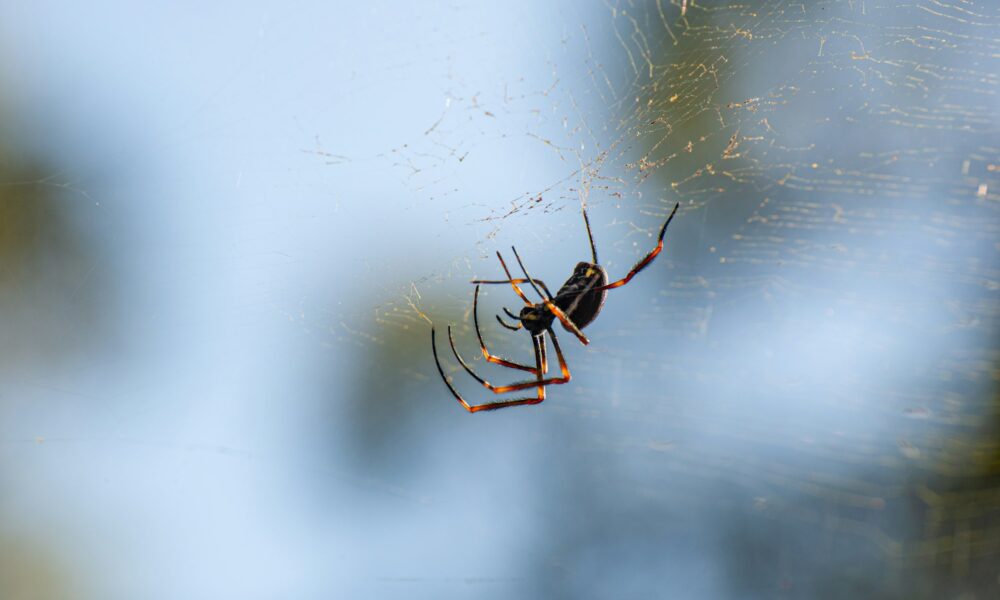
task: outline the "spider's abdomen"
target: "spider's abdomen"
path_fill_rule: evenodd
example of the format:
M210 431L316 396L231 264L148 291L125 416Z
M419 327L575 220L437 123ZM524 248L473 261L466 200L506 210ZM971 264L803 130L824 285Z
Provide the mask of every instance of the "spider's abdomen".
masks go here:
M558 291L553 301L574 323L581 330L595 319L603 306L607 294L607 290L594 291L608 283L607 274L604 268L597 264L581 262L576 265L572 275Z

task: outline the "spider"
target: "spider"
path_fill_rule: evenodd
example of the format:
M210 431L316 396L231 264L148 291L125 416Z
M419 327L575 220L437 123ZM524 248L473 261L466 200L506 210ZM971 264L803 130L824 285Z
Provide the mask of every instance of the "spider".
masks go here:
M511 248L524 277L514 279L499 250L496 255L507 278L502 280L471 280L475 287L473 306L474 324L482 354L488 362L533 374L535 379L502 386L495 386L476 374L457 351L450 325L448 329L449 342L455 357L468 374L493 393L500 394L533 388L537 389L536 396L510 400L471 405L460 395L445 374L437 353L434 327L431 332L433 354L439 373L450 391L469 413L538 403L544 402L546 386L567 383L571 376L553 329L556 319L585 345L590 343L581 330L595 320L603 306L608 290L625 285L638 273L652 262L662 249L666 230L679 208L677 203L659 232L657 246L635 265L624 278L610 283L605 269L600 265L585 206L582 211L592 253L592 262L579 262L571 275L553 297L544 281L530 277L515 247ZM535 360L535 367L506 360L489 352L483 340L478 321L478 298L481 285L509 284L525 304L517 316L505 307L503 311L517 323L509 325L497 314L496 318L503 327L514 331L524 328L531 336ZM550 338L558 359L561 376L547 378L546 332ZM528 283L542 299L541 303L532 303L518 284Z

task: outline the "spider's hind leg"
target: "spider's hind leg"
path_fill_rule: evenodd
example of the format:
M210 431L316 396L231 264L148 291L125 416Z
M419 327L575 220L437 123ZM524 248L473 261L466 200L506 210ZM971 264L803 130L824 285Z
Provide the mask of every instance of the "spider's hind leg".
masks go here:
M676 203L668 218L660 230L656 247L651 251L632 268L625 277L617 281L602 286L592 291L596 292L616 288L626 284L637 274L652 262L661 251L664 244L664 238L667 228L674 217L679 207L679 203Z

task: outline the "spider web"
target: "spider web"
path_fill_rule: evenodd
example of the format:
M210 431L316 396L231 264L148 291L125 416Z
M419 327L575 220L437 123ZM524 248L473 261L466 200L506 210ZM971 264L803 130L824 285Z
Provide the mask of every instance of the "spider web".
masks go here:
M126 597L271 594L276 596L565 598L994 597L1000 585L1000 457L997 377L1000 12L990 1L654 1L645 2L403 5L304 3L272 8L212 9L198 19L166 7L156 20L117 6L112 28L82 28L72 11L0 20L0 42L29 31L0 64L3 87L25 110L0 125L0 486L0 595L16 596L45 578L48 596ZM579 207L586 203L602 265L618 278L653 247L659 226L679 201L663 253L628 285L612 291L584 346L557 329L574 379L550 389L543 405L469 416L439 379L429 345L433 325L445 370L471 403L494 399L460 369L443 340L451 324L458 349L478 373L497 384L521 378L480 358L471 311L473 278L501 278L497 250L513 265L512 244L533 274L555 290L589 251ZM491 350L521 362L532 360L526 334L502 329L492 315L520 304L510 289L483 289L479 319ZM51 64L66 65L37 97L18 92ZM107 56L90 34L106 30L120 36ZM167 584L153 576L166 566L185 575ZM75 123L75 138L52 124Z
M997 290L997 58L999 13L985 2L781 2L757 3L609 3L604 25L580 24L562 37L563 55L550 58L552 85L532 95L531 82L503 83L503 94L458 98L482 129L521 133L537 145L533 158L564 165L523 193L462 208L469 221L489 224L475 257L458 262L442 277L417 283L424 295L452 279L499 275L492 252L516 243L536 276L556 280L586 253L577 211L583 201L597 214L598 247L616 277L652 245L650 235L675 200L682 204L663 257L625 289L612 291L602 317L588 330L593 346L571 353L572 384L549 389L548 409L574 421L574 432L536 449L567 454L538 468L540 481L553 472L572 473L573 483L539 501L545 515L566 514L544 529L548 552L572 573L562 580L539 568L540 589L574 597L616 595L624 581L640 582L627 590L680 584L697 594L850 596L855 593L910 596L996 590L995 563L1000 552L995 389ZM440 174L473 157L479 144L448 132L448 115L426 134L433 145L452 149L445 158L401 150L418 190L435 199L469 195ZM384 326L458 323L459 348L468 356L477 356L469 312L470 292L461 284L444 305L407 292L406 305L378 312ZM527 361L526 341L487 324L488 344ZM685 574L719 554L733 572L719 582ZM475 384L451 361L457 387L480 402ZM477 361L475 368L503 382L513 376ZM517 306L508 289L492 305Z

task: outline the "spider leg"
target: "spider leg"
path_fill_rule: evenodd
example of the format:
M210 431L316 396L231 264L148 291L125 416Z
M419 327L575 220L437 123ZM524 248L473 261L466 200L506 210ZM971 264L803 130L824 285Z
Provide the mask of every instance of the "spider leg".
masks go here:
M520 317L517 315L513 314L510 310L505 307L502 308L502 309L506 315L512 319L520 321Z
M528 398L475 405L468 404L455 389L445 374L437 355L434 329L432 326L432 350L439 373L454 397L458 400L467 411L471 413L488 410L494 410L513 406L535 404L541 403L545 398L545 387L539 383L537 387L537 394L535 398ZM545 348L533 339L538 377L538 381L542 382L543 354ZM451 341L451 332L449 326L449 338ZM454 350L453 340L451 346Z
M562 376L560 383L565 383L571 380L571 376L568 367L560 348L553 329L548 329L548 333L552 340L552 342L556 352ZM544 346L544 339L542 340L543 360L543 370L547 372L547 365L545 365Z
M458 393L453 386L449 377L446 376L440 362L436 348L435 330L432 326L432 351L437 368L443 380L451 392L467 410L471 408L462 397Z
M480 286L476 285L474 296L473 311L474 323L477 335L484 358L491 363L499 364L503 366L536 373L537 368L509 361L492 354L488 351L482 336L478 321L478 298Z
M517 322L517 326L512 326L504 322L499 315L495 316L502 326L515 331L520 329L524 326L519 316L513 314L510 310L503 306L502 311Z
M648 254L634 266L624 278L594 289L595 292L619 287L628 283L632 278L649 264L659 254L663 247L663 241L667 228L677 211L679 206L678 202L673 209L668 218L662 227L659 233L657 246Z
M499 394L535 387L566 383L570 380L569 372L557 343L553 335L553 342L560 360L563 377L543 379L539 377L535 380L515 383L503 386L496 386L490 383L475 373L458 352L449 327L449 341L455 357L467 372L482 385L494 393ZM540 366L541 360L539 348L536 344L536 361ZM539 374L542 369L539 365ZM550 336L553 333L549 329Z
M582 212L592 252L593 264L599 264L596 248L592 234L586 210L586 205L585 201L582 205Z
M542 292L535 283L535 281L528 274L514 246L511 246L512 250L518 263L526 277L526 281L531 285L535 292L545 300L551 300L551 294L548 293L544 294Z
M533 306L519 286L516 284L523 280L517 280L512 277L508 268L499 251L497 251L497 256L505 273L507 276L507 281L512 287L519 297L529 306ZM534 286L533 281L531 286ZM537 292L537 287L535 287L535 288Z
M536 339L540 349L541 368L543 374L548 373L548 366L546 352L545 340L544 336L540 336L534 339Z
M525 283L529 280L521 278L516 279L498 280L473 280L469 283L476 284L498 284L521 283ZM542 289L551 297L552 295L544 282L539 279L534 279L533 281L541 286Z
M585 345L589 344L589 340L561 309L553 303L550 297L543 296L543 302L548 309L559 319L561 323L581 341ZM529 282L532 282L530 275L528 275L523 263L514 247L512 247L515 256L521 268ZM531 284L535 287L535 291L542 295L538 288Z
M500 325L508 329L513 331L517 331L523 327L523 325L519 320L516 326L507 324L499 315L495 315L496 318Z

